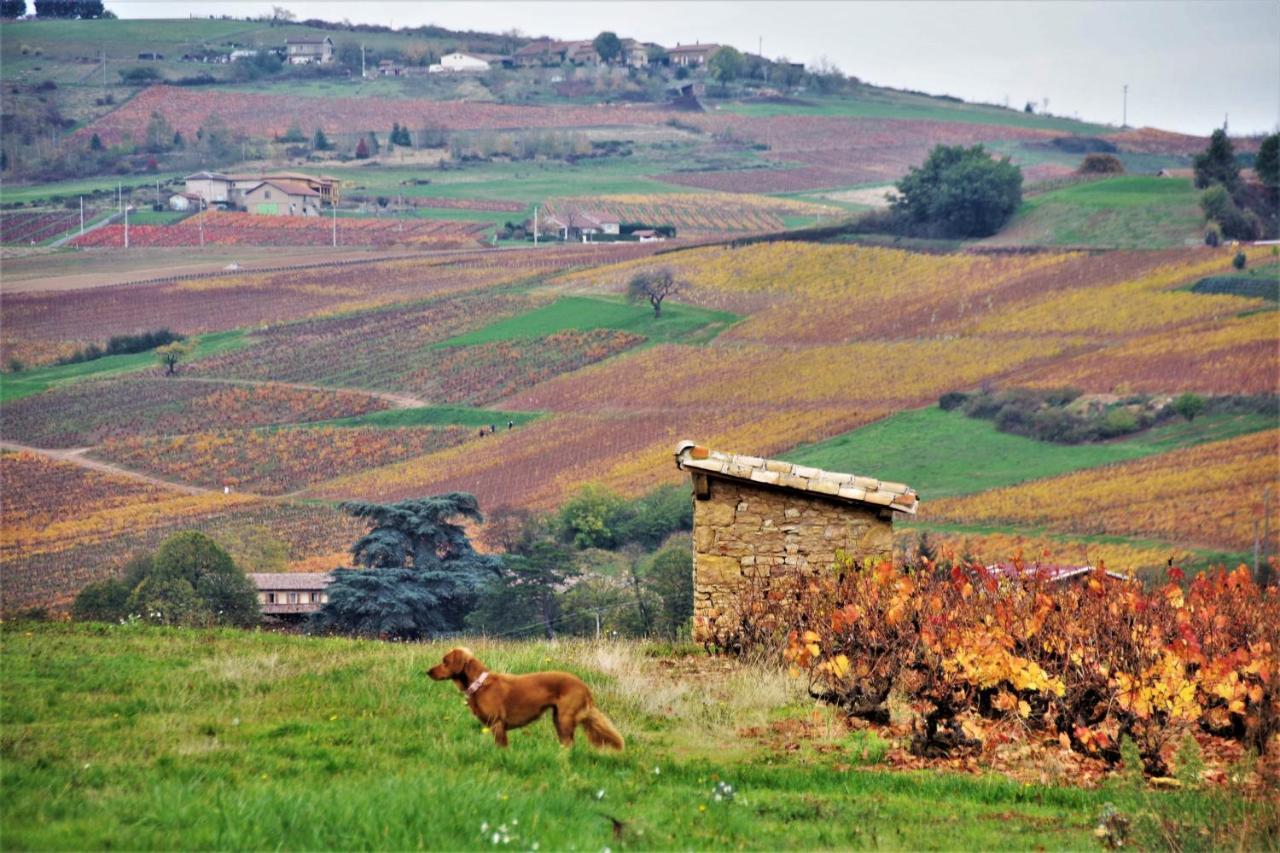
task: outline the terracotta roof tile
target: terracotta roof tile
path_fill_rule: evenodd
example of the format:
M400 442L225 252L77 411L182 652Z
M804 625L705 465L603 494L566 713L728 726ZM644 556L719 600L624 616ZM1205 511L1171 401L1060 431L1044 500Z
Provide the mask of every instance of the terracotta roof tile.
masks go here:
M919 503L917 493L905 484L882 481L858 475L826 471L817 468L753 456L727 453L710 449L690 441L681 441L676 449L676 464L682 470L701 471L738 480L754 482L890 508L914 515Z
M325 589L331 580L331 573L298 572L286 573L247 573L247 577L262 591L301 590L316 590Z

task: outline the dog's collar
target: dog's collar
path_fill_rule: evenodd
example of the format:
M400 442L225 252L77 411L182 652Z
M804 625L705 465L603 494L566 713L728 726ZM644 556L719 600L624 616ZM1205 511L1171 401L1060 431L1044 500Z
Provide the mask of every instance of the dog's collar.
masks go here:
M489 677L489 672L485 671L480 674L478 678L467 687L465 692L467 697L471 697L482 687Z

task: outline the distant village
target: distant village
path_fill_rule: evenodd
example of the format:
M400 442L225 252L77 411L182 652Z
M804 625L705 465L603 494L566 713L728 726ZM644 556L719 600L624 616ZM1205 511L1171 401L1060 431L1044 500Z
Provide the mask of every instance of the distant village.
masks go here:
M362 71L365 78L414 76L445 73L482 73L498 68L522 68L571 66L588 67L612 64L637 69L660 66L692 69L706 65L710 58L724 46L717 43L678 44L670 48L654 43L625 38L619 40L620 50L618 56L607 63L601 56L593 40L568 40L538 39L508 54L452 52L427 65L414 65L383 59ZM331 36L288 38L281 48L236 48L228 52L211 52L182 55L183 61L213 63L232 63L255 58L265 53L272 53L289 65L329 65L335 63L335 47ZM162 54L144 53L137 57L142 60L159 60L164 58ZM803 63L785 63L802 71Z

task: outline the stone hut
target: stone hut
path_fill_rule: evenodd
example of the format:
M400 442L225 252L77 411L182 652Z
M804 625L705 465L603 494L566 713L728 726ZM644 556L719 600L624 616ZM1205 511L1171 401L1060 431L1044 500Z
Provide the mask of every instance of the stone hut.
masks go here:
M691 473L693 489L694 607L694 640L702 643L712 638L720 617L736 618L734 612L744 580L795 572L819 572L833 565L838 550L858 559L891 558L893 513L915 513L919 501L915 492L906 485L757 457L724 453L685 441L676 446L676 466Z

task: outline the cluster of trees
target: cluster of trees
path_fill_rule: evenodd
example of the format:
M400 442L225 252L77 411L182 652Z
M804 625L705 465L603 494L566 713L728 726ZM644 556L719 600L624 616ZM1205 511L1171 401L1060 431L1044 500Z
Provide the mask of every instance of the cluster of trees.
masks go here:
M57 360L56 364L72 364L85 362L112 355L130 354L148 351L175 342L185 340L184 336L166 328L135 334L118 335L110 338L105 346L101 347L96 344L90 344L70 355Z
M937 145L920 167L914 167L896 184L897 192L888 211L867 213L854 225L858 230L887 232L914 236L970 238L990 236L998 231L1021 205L1022 172L1007 156L998 160L991 157L981 144L970 147Z
M352 546L353 561L362 568L337 570L329 589L329 602L314 616L310 627L315 631L416 640L470 629L509 637L603 632L676 637L692 616L692 569L689 542L668 539L692 526L688 497L677 489L664 489L631 503L599 487L586 487L556 513L543 515L521 510L499 510L487 526L488 545L499 553L482 555L471 544L462 522L484 520L474 497L461 492L387 505L347 503L342 508L371 522L373 528Z
M102 0L34 0L35 12L38 18L85 19L115 18L114 14L105 9ZM0 0L0 18L18 18L27 14L26 0Z
M256 588L226 550L205 534L195 531L185 531L168 537L153 554L144 553L135 556L126 566L123 577L88 584L76 597L72 611L75 619L112 622L133 618L158 624L203 627L218 625L245 627L256 625L261 620Z
M1205 238L1207 244L1216 245L1220 238L1250 240L1265 236L1273 236L1280 232L1280 134L1272 134L1263 140L1254 163L1258 182L1248 182L1243 179L1233 144L1223 129L1216 129L1211 136L1208 148L1193 159L1196 188L1204 190L1199 203L1209 223Z

